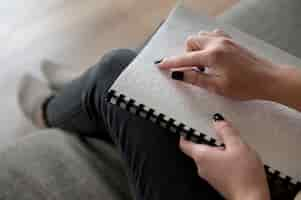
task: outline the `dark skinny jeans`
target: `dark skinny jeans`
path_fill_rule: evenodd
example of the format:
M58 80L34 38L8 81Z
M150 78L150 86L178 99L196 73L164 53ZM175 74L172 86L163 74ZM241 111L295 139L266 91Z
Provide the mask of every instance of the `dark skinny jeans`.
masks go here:
M85 136L89 136L96 137L112 144L117 148L126 164L126 169L135 199L142 200L182 200L187 199L192 200L196 199L203 200L218 200L223 199L209 184L198 176L196 167L193 161L182 153L179 148L179 136L171 133L155 124L133 115L107 102L106 97L107 91L119 75L138 54L134 51L126 49L118 49L106 54L99 63L92 67L80 77L66 85L59 93L49 100L45 112L47 122L49 126L59 128Z

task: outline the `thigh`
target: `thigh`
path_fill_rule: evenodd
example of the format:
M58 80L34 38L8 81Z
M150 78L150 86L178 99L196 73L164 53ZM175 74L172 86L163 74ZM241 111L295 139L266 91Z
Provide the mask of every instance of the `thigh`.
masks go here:
M243 31L259 38L296 56L301 58L301 41L300 37L301 33L301 11L300 13L301 4L301 0L287 0L289 1L281 0L242 0L229 10L220 16L218 16L218 20L234 25Z
M126 166L126 168L132 184L132 188L137 199L142 200L156 200L171 199L175 200L190 199L217 200L223 199L209 184L198 176L196 167L194 162L180 151L179 146L179 136L168 131L149 121L136 116L126 111L108 103L104 103L102 112L107 129L113 139L116 146L121 154Z
M73 129L77 127L80 131L83 127L90 128L86 125L82 126L83 123L89 122L95 122L95 124L103 124L103 128L99 129L95 128L98 134L104 134L103 129L111 138L121 154L126 166L127 172L131 180L132 189L138 200L151 200L170 199L177 200L197 198L208 200L222 199L220 195L207 183L198 177L196 168L194 163L180 151L178 145L179 139L179 135L173 135L164 129L151 122L135 116L107 102L107 93L110 87L122 71L129 63L133 59L134 53L128 50L118 50L109 54L103 58L101 64L92 68L84 75L79 80L83 89L80 92L76 90L80 95L75 98L80 104L84 114L79 118L67 116L65 121L60 125ZM64 95L68 98L67 91ZM64 103L68 106L68 100Z

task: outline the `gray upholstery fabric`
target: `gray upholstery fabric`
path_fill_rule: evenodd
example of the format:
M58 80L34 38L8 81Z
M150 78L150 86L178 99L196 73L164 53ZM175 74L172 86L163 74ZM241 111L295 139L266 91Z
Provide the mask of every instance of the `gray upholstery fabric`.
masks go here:
M91 140L85 141L57 130L46 130L37 132L21 141L0 154L0 199L8 199L15 200L20 199L24 200L47 199L66 200L87 199L92 200L101 199L112 200L131 199L131 197L128 186L127 178L122 167L122 163L116 152L108 145L99 141L95 141Z
M131 199L126 175L125 175L122 163L116 152L108 145L99 141L91 140L86 141L58 130L44 130L32 134L0 154L0 199L21 199L25 200L46 199L66 200L87 199L91 200L98 199L114 200L125 199ZM242 0L239 4L235 6L224 14L218 17L219 20L233 25L250 34L260 38L297 56L301 57L301 46L298 41L301 34L301 25L299 8L301 7L301 0Z
M301 14L300 10L301 6L301 0L241 0L238 4L218 17L219 20L233 25L237 27L243 31L262 39L300 58L301 58L301 42L300 38L301 32Z

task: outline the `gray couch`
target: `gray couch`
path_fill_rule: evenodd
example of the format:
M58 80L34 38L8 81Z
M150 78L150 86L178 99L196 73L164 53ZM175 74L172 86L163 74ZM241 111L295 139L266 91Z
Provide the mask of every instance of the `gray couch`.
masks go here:
M98 199L114 200L121 199L131 199L131 193L125 172L123 168L123 164L119 156L112 147L100 141L92 139L83 138L54 129L52 130L43 130L32 134L0 154L0 199L26 199L30 200L41 199L72 200L79 199L87 199L91 200ZM218 20L231 24L250 34L262 39L301 58L301 45L298 44L298 38L301 33L301 25L299 8L301 8L301 0L240 0L242 1L222 15L217 17Z
M47 199L66 200L87 199L91 200L98 199L114 200L125 199L131 199L126 176L123 169L123 165L118 155L111 146L98 140L77 137L56 129L39 131L25 138L13 146L9 147L6 151L1 153L0 158L0 199L8 199L15 200L19 199L26 200L36 200Z

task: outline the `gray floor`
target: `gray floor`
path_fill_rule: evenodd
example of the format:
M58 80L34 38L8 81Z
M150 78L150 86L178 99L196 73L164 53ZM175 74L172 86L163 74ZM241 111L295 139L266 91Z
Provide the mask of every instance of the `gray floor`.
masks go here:
M31 133L34 128L30 124L23 116L18 107L16 100L16 93L20 77L25 73L30 72L40 77L39 67L41 62L46 59L62 65L71 66L82 69L96 62L106 49L117 47L135 47L141 43L167 15L170 9L174 4L176 0L139 0L30 0L22 1L16 0L2 1L0 3L0 62L1 66L0 71L0 90L2 95L0 99L0 148L14 141L21 136ZM211 15L217 15L238 0L189 0L188 3L207 12Z

